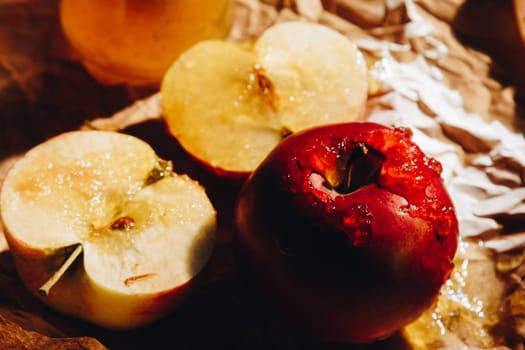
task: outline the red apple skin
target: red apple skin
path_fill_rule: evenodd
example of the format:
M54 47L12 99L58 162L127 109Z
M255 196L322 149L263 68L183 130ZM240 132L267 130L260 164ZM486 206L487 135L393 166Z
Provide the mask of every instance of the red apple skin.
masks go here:
M235 244L238 266L241 275L264 308L293 330L306 337L321 341L342 343L368 343L388 337L416 318L434 303L441 287L450 274L458 241L458 225L453 205L440 176L442 167L436 160L427 157L410 139L411 133L406 129L389 127L367 122L355 122L314 128L290 136L277 146L246 181L239 195L235 210L236 233ZM342 191L336 196L313 184L311 175L327 180L348 171L348 164L353 163L355 177L363 165L348 159L355 150L363 149L364 144L369 156L379 160L380 167L371 178L349 191Z

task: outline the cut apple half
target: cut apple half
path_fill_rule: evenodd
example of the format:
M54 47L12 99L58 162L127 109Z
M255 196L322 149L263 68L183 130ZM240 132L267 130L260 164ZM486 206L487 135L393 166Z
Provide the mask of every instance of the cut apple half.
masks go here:
M300 21L291 21L277 24L267 29L254 43L236 43L219 40L203 41L189 49L176 60L165 75L161 86L164 114L169 131L189 154L218 173L243 176L252 171L262 160L284 137L301 130L319 125L358 120L367 99L367 67L362 55L350 39L338 32L323 25Z
M121 133L102 131L75 131L59 135L33 148L13 166L4 181L1 194L1 213L9 246L19 275L24 284L45 303L58 311L110 328L133 328L150 323L166 315L187 296L196 278L210 259L215 242L216 212L201 185L187 176L173 173L170 161L161 160L147 143L135 137ZM72 266L62 269L69 256ZM61 269L66 270L57 277L55 273Z

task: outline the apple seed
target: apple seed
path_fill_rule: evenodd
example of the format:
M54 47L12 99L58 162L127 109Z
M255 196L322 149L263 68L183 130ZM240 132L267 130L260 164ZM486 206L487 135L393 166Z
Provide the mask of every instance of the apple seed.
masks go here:
M143 274L129 277L124 280L124 284L127 286L131 285L131 284L141 280L153 277L158 274L154 273L145 273L147 274Z
M257 64L253 67L253 74L259 90L261 92L264 103L265 101L275 112L277 109L277 105L279 101L278 97L275 91L275 87L274 85L267 75L264 68Z
M135 222L134 219L128 216L118 217L110 226L112 230L119 230L128 231L135 226Z

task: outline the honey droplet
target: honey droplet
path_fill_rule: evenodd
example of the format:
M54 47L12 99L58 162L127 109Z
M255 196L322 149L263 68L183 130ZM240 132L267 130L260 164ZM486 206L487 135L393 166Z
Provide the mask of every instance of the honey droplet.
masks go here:
M517 268L522 265L525 261L525 253L519 254L507 253L509 254L499 254L496 258L496 267L499 272L503 273L507 273Z
M372 215L368 210L366 205L361 204L357 204L349 208L349 210L342 220L343 224L343 229L350 243L355 247L359 247L367 244L370 238L369 235L371 229Z

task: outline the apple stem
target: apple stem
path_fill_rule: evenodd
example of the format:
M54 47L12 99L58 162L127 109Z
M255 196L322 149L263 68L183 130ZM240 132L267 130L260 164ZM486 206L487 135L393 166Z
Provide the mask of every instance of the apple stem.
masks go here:
M67 258L58 269L53 274L38 290L38 294L42 296L48 296L50 290L59 280L69 268L80 254L81 254L83 250L82 245L78 244L71 254Z

